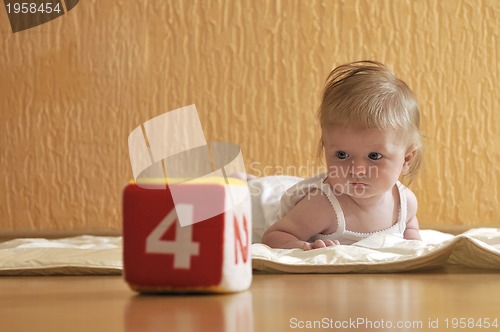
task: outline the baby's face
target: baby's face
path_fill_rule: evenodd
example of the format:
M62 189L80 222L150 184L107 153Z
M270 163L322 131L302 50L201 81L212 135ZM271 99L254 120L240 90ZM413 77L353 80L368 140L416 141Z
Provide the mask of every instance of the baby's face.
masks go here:
M366 129L349 126L330 125L323 128L323 139L325 150L325 157L328 170L328 180L334 191L356 197L372 197L391 190L401 174L408 167L405 159L406 147L399 136L392 132L384 133L377 129Z

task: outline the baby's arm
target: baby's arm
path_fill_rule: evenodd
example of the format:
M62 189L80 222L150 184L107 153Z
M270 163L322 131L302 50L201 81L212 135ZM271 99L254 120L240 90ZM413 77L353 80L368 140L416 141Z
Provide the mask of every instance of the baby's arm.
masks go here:
M407 188L406 191L407 194L408 218L406 226L406 229L404 233L404 238L410 240L422 240L419 232L419 224L416 215L418 207L418 203L417 199L415 195L411 190Z
M332 208L324 195L315 191L304 198L285 216L270 227L264 234L261 242L273 248L282 248L286 249L295 248L299 248L306 250L325 247L339 244L328 240L325 241L319 240L309 244L308 240L312 237L328 229L332 221Z

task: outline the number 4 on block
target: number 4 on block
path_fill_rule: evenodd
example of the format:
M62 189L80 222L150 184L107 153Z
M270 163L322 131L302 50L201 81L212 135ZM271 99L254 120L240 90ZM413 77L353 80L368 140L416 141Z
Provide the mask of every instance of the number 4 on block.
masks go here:
M171 210L168 214L158 225L147 238L146 245L146 253L151 254L168 254L173 255L174 260L173 265L173 269L190 269L191 267L190 260L192 256L199 256L199 243L192 240L192 227L180 227L177 218L176 210L183 210L184 214L192 217L193 213L193 206L186 204L178 204L175 210ZM162 238L166 231L172 228L175 228L175 240L163 240Z

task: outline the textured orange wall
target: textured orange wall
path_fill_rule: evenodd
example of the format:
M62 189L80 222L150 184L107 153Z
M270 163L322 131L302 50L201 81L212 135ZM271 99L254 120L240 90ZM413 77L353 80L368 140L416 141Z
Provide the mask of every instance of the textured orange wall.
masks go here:
M300 175L309 175L318 165L314 157L318 135L315 114L323 81L332 67L352 60L373 59L387 63L410 85L419 98L426 141L426 160L421 176L412 186L420 201L419 219L424 227L451 225L479 226L500 224L500 164L499 59L500 1L452 0L302 1L298 0L186 1L137 1L85 0L66 15L39 27L12 34L4 9L0 9L0 150L3 175L0 179L0 231L51 230L119 230L121 226L121 190L132 176L128 158L127 139L129 132L144 121L175 108L196 102L208 141L230 141L241 145L248 169L254 173L293 172L291 166L299 167Z

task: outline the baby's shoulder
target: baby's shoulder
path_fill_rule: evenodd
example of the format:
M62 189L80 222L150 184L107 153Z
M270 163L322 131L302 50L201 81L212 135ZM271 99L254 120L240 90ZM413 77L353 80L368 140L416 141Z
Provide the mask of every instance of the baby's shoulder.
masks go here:
M320 189L312 188L304 196L290 211L289 216L295 219L303 220L307 222L315 221L316 222L328 224L337 220L333 208L327 197Z
M418 209L418 201L416 196L413 192L412 190L407 187L404 188L405 192L407 204L407 221L413 219L411 218L415 217Z

